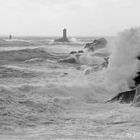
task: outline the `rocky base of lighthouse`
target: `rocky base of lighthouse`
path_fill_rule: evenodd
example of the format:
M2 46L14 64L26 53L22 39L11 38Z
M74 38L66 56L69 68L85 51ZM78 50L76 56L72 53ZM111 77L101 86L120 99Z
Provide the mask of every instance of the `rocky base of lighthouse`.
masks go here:
M64 37L57 39L56 38L55 42L71 42L66 38L62 38Z
M56 39L55 42L70 42L67 37L67 30L65 29L63 29L63 34L62 38Z

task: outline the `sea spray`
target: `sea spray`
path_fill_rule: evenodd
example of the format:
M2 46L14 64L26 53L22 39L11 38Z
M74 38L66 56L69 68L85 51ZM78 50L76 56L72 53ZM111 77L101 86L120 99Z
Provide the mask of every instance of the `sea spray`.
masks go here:
M91 74L87 75L89 81L90 78L90 82L89 82L93 89L93 93L95 87L104 88L105 91L108 91L108 93L115 94L125 91L130 90L130 88L135 86L135 83L133 79L137 76L137 72L139 72L140 66L140 61L136 58L139 56L140 52L140 28L132 28L128 30L126 30L118 34L118 36L113 39L107 46L107 47L111 53L110 57L109 58L109 64L107 68L104 68L96 72L92 72ZM104 92L101 93L104 94Z
M105 74L106 74L108 81L110 81L112 83L112 87L115 84L117 89L118 87L118 91L122 91L129 90L130 87L134 86L134 83L133 78L137 76L137 72L138 72L140 67L140 63L138 59L136 58L139 56L140 52L140 28L132 28L128 30L126 30L118 35L114 42L114 46L112 46L112 53L110 58L109 65L107 69Z
M139 69L139 62L136 57L139 55L140 48L139 43L140 45L139 29L138 28L125 31L119 35L116 39L112 41L114 43L108 44L110 47L106 46L111 50L111 55L109 59L109 64L107 68L100 69L99 71L93 71L86 75L79 70L76 69L76 65L61 64L54 61L64 57L59 55L50 53L49 50L47 51L40 49L29 49L14 51L1 52L1 59L9 61L3 65L8 64L24 68L28 67L29 69L34 68L34 73L36 73L32 77L28 75L24 76L17 76L17 72L19 73L21 70L16 67L12 67L12 69L8 70L12 76L10 78L8 73L8 77L3 77L0 82L8 86L9 87L3 87L1 84L1 99L0 97L2 103L0 107L5 108L1 112L1 117L3 122L7 123L9 121L14 127L14 124L22 126L41 124L49 120L54 116L58 117L59 112L64 111L67 107L76 108L87 105L96 103L100 103L108 99L115 94L122 91L128 90L130 86L134 84L132 79L136 76ZM54 66L60 66L53 68L49 67L52 70L49 73L48 67L48 60L52 60L49 63ZM41 63L37 61L32 62L31 60L38 58L42 58L46 60ZM5 71L3 71L4 75L7 71L7 67L4 67ZM88 58L91 62L93 58L89 57ZM42 72L40 74L38 71L39 68ZM96 56L97 63L100 62ZM14 71L16 76L13 76L13 70ZM13 121L10 122L11 117ZM97 53L100 53L99 49ZM8 115L8 121L6 120ZM31 120L32 117L35 120ZM54 45L54 49L56 52L55 47ZM23 69L26 71L28 69ZM67 51L69 52L69 48ZM11 86L15 86L14 88Z

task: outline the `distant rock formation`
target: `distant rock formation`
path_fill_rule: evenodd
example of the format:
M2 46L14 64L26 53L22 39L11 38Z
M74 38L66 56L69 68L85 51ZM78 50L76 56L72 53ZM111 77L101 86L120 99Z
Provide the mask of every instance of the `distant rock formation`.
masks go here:
M68 57L64 59L60 59L59 62L73 63L77 63L77 61L79 58L84 52L83 50L78 50L80 51L72 51L69 53L69 57Z
M84 53L84 51L82 50L78 50L80 51L72 51L68 54L75 54L80 53Z
M72 51L68 54L76 54L78 52L74 51Z
M69 57L65 59L60 59L59 62L68 63L78 63L76 61L76 57Z
M94 51L96 49L104 48L106 46L107 42L108 41L104 38L99 38L99 39L92 41L94 42L88 43L86 44L84 48L86 48L90 51Z
M78 53L84 53L84 51L83 50L79 50Z
M55 40L55 42L70 42L67 37L67 31L64 27L63 32L63 37Z

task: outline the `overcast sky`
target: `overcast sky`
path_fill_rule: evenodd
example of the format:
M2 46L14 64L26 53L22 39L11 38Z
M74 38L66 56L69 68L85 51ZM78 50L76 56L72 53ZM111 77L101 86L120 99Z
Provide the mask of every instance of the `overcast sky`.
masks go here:
M57 36L62 34L61 31L64 27L68 29L68 34L71 36L90 36L103 35L101 36L108 35L115 35L122 30L131 27L140 26L140 0L0 0L0 35L6 35L10 34L17 35L34 35L41 36L39 35L46 36Z

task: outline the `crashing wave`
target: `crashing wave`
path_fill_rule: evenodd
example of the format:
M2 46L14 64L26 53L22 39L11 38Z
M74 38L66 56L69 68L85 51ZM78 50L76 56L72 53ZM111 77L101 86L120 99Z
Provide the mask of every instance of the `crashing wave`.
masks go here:
M109 69L111 74L110 75L111 79L117 84L117 83L121 83L122 86L125 87L121 92L110 100L108 101L112 102L117 101L124 103L129 103L133 102L136 106L139 106L139 91L140 77L139 72L140 74L140 63L139 59L140 53L140 28L132 28L129 30L127 30L121 33L117 39L116 42L116 47L114 50L114 51L111 56L109 65L108 69Z

